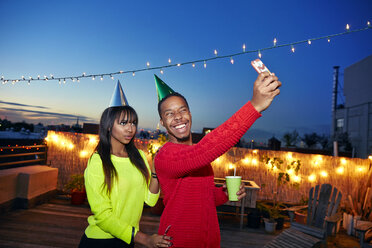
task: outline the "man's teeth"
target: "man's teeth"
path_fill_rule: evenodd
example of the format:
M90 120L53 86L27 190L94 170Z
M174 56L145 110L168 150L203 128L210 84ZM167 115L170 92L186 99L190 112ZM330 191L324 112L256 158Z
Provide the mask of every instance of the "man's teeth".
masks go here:
M186 125L187 124L183 124L181 125L175 126L176 129L180 129L185 127Z

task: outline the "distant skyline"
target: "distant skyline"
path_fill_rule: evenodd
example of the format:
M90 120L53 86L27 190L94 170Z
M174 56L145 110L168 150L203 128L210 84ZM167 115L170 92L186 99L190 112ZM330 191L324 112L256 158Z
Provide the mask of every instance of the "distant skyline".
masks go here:
M213 57L215 48L222 55L241 52L243 43L248 51L271 46L275 37L278 45L343 32L347 23L352 30L366 27L368 21L372 22L372 2L367 0L295 1L155 1L128 2L118 1L56 1L38 0L32 1L21 0L17 1L0 1L0 30L3 37L0 41L0 75L6 78L35 77L53 74L57 77L86 74L95 74L143 68L150 62L151 66L167 65L169 57L174 63ZM234 64L230 64L230 58L207 62L206 69L201 62L194 68L190 65L164 69L164 75L158 70L138 73L134 76L128 74L100 79L82 79L79 83L69 80L61 85L54 81L36 81L30 83L0 84L0 118L15 122L24 120L29 123L58 124L74 124L79 115L79 122L98 123L101 114L108 105L116 82L119 78L129 103L135 108L139 116L139 126L148 129L155 129L158 123L157 100L153 74L157 74L165 82L188 99L193 118L193 132L201 132L203 127L216 127L221 124L251 98L253 82L258 75L250 65L250 61L257 58L259 54L248 54L234 58ZM311 45L306 44L296 45L294 54L288 47L262 51L262 60L270 70L278 75L283 84L280 95L248 132L246 137L273 136L280 137L284 132L296 129L301 133L330 133L333 70L333 66L340 65L340 80L342 84L344 69L372 54L372 29L365 31L342 36L329 40L313 41Z

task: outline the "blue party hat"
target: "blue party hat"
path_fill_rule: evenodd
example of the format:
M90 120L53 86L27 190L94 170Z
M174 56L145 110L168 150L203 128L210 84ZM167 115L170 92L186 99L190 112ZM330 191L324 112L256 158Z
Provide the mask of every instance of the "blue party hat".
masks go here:
M111 107L124 106L129 105L125 95L122 88L119 80L118 80L116 85L112 96L111 99L109 107Z

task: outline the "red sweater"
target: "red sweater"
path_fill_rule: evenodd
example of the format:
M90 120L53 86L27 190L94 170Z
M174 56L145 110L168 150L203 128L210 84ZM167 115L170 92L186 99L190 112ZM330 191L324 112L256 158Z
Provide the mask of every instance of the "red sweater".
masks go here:
M215 248L220 247L220 232L216 210L216 206L225 203L228 199L222 188L215 187L213 170L210 163L220 156L237 143L257 118L261 116L254 108L249 101L244 106L225 122L206 136L198 143L192 146L168 142L160 149L155 158L155 167L164 197L165 208L160 221L159 234L163 234L168 225L172 225L168 232L169 236L173 237L173 247L192 247Z

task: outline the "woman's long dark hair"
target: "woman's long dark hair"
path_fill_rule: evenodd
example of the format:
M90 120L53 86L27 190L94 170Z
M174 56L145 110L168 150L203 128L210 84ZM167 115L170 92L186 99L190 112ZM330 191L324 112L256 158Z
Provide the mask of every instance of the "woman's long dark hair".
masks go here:
M133 108L129 106L121 106L117 107L110 107L104 110L101 117L99 129L99 142L96 149L102 161L105 178L104 185L109 195L112 187L113 179L117 179L117 172L111 160L111 134L113 126L115 121L122 116L126 116L127 121L135 124L137 131L138 119L137 114ZM138 168L146 180L146 184L149 178L149 173L145 163L134 143L135 133L130 142L124 146L131 162L133 164Z

